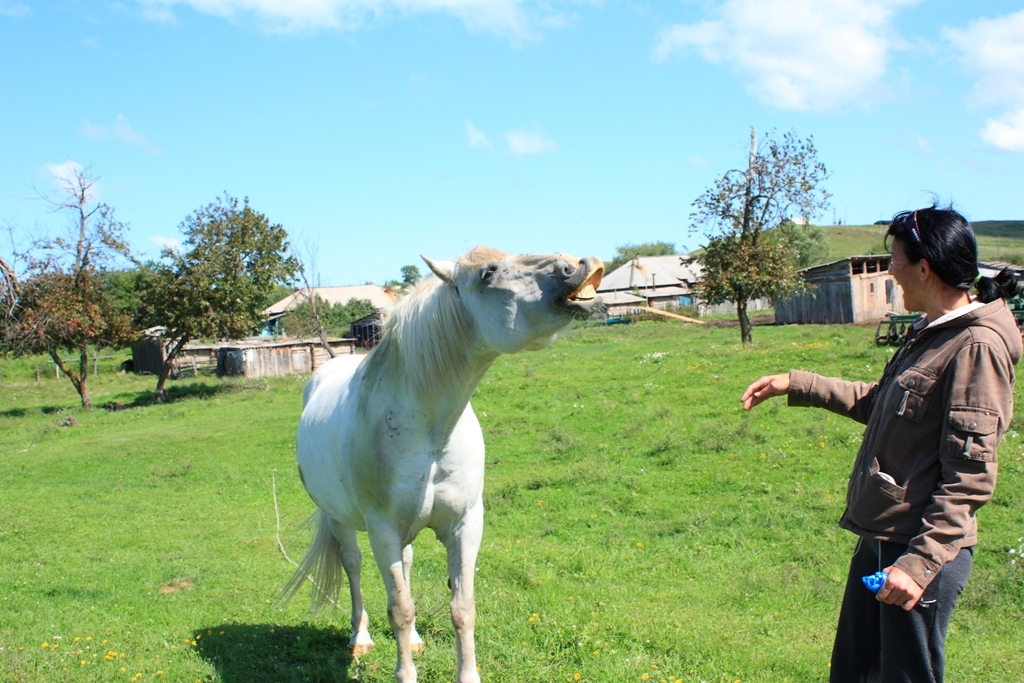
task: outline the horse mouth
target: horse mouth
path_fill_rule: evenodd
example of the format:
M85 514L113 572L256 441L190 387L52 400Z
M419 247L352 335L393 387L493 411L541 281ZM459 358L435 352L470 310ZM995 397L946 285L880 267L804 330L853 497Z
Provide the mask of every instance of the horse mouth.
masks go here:
M571 302L582 303L586 303L598 298L596 287L599 285L603 275L603 267L598 267L590 276L579 289L567 295L566 299Z
M578 284L573 290L564 297L563 304L566 308L570 309L574 315L588 315L603 302L596 291L603 277L604 267L600 259L594 258L580 260L578 268L586 268L582 278L578 275L573 278L577 283L582 279L582 284Z

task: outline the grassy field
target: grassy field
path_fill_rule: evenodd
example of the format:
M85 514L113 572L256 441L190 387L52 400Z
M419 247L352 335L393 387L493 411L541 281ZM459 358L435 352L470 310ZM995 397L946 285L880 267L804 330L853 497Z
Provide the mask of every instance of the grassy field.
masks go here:
M545 351L500 359L473 398L488 444L486 533L478 564L478 656L484 681L571 681L798 682L826 680L832 636L853 536L837 528L848 472L861 435L859 426L822 411L787 409L781 399L744 414L737 401L745 385L764 372L801 368L858 379L876 379L891 350L872 345L873 330L862 327L756 327L752 347L740 348L736 328L700 329L663 323L578 329ZM66 380L0 385L0 681L216 681L227 683L393 681L395 649L388 630L383 590L365 541L364 585L376 649L356 663L346 653L347 611L308 616L303 599L283 608L273 602L292 570L276 544L275 479L283 545L294 559L302 556L308 535L301 524L314 509L297 479L293 441L305 377L255 381L182 380L173 384L174 402L148 406L155 379L102 373L93 383L94 401L124 409L83 412ZM982 529L975 570L952 622L946 679L952 683L1024 680L1020 627L1024 614L1024 562L1010 563L1024 548L1024 418L1017 418L1000 452L1000 482L996 497L980 514ZM451 681L455 661L442 546L427 532L417 542L412 588L426 651L416 658L422 682Z
M1024 221L980 221L973 224L976 234L980 260L986 262L998 261L1024 265ZM836 260L850 256L885 253L884 238L888 225L868 225L866 226L831 226L826 228L831 250L830 260Z

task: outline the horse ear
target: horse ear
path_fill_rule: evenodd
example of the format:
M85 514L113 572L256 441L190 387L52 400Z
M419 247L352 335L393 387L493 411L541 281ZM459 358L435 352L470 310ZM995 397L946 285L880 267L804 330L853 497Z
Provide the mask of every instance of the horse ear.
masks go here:
M420 256L426 263L432 272L443 281L450 284L454 283L454 278L455 264L450 261L436 261L422 255Z

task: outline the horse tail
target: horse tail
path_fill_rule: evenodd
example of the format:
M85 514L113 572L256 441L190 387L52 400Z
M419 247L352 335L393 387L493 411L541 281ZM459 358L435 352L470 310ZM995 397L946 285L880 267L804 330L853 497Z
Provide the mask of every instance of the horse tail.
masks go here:
M294 574L282 590L279 601L286 604L297 594L305 580L309 579L313 585L310 610L314 613L329 603L336 605L342 580L341 546L331 530L331 518L323 511L318 509L309 520L310 524L317 520L317 524L313 539L305 557Z

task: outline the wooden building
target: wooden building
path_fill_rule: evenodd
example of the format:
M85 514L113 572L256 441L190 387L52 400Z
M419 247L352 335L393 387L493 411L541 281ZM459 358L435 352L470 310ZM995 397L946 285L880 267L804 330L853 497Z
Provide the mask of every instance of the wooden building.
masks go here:
M902 314L907 312L903 305L902 290L888 271L891 254L855 256L808 268L802 271L808 288L805 293L792 296L788 300L775 302L775 318L777 324L807 324L864 323L876 322L890 313Z
M330 358L319 339L292 339L276 341L270 338L258 337L245 340L211 343L189 342L177 354L171 372L173 378L211 374L222 376L267 377L295 373L311 373ZM160 337L157 331L151 330L144 339L132 346L132 368L135 373L157 374L161 372L167 354L171 351L172 342ZM348 338L332 338L327 340L336 355L355 353L355 340Z
M220 345L217 352L216 372L218 376L238 376L252 378L311 373L330 359L319 339L303 339L274 341L258 338L240 342L226 342ZM328 339L335 356L355 353L355 339Z
M597 289L608 307L609 314L619 314L626 310L644 306L666 310L694 304L692 287L699 277L700 266L690 262L688 257L679 254L662 256L637 256L613 271L605 275Z

